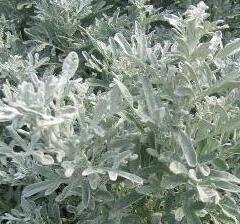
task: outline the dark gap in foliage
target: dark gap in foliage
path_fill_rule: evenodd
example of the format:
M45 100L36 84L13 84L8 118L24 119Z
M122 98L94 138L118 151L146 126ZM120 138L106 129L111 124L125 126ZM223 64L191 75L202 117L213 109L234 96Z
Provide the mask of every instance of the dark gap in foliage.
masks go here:
M190 115L191 113L194 117L196 115L197 111L197 107L194 105L190 110Z
M17 153L24 152L26 151L21 147L22 146L16 145L13 147L13 151Z

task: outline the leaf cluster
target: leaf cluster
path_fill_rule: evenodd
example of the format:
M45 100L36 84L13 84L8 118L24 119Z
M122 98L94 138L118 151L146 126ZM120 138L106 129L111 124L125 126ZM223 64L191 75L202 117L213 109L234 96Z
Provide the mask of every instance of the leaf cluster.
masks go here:
M151 223L202 224L237 224L240 220L239 199L240 195L239 154L240 134L239 83L239 63L240 39L229 41L223 37L226 27L222 20L211 20L209 7L203 2L188 6L185 12L179 14L156 8L154 2L143 0L132 0L125 6L120 1L63 0L17 1L0 1L2 16L0 22L0 71L1 89L0 112L1 131L0 140L0 223L15 224L29 223L40 224L44 223L105 224Z

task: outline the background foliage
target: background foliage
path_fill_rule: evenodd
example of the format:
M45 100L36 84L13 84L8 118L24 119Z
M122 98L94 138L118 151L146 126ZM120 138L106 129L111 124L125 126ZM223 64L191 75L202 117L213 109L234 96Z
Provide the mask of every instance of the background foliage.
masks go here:
M240 142L239 75L239 60L240 43L238 26L240 19L238 14L240 5L236 0L198 2L200 1L134 0L125 1L113 0L106 1L88 0L0 0L0 83L1 87L0 116L0 223L15 224L69 223L82 224L150 224L196 224L200 223L233 224L240 222L240 203L239 146Z

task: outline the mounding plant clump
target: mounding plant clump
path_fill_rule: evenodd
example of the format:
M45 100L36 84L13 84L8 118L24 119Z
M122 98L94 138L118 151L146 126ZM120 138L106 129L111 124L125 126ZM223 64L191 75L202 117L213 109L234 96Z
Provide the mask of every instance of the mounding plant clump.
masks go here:
M7 224L158 224L238 224L240 220L240 102L240 75L239 64L240 39L234 39L225 43L223 36L224 30L229 27L220 20L211 22L208 7L203 1L189 7L182 15L155 8L148 1L140 0L124 4L117 1L61 1L49 0L16 2L11 0L12 5L4 1L0 1L6 11L12 12L13 19L7 17L3 10L0 22L0 77L1 89L0 112L0 223ZM25 24L25 30L20 30L21 24Z

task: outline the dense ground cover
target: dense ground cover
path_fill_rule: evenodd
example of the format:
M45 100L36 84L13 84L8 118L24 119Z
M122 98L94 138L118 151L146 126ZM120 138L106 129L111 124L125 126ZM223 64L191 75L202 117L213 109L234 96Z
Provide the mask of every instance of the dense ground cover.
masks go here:
M0 0L0 87L1 91L0 114L0 223L17 224L81 224L200 224L235 224L240 222L240 167L239 160L240 146L239 67L240 63L239 14L240 2L233 0L217 1L131 0L127 1L113 0L104 1L100 0Z

